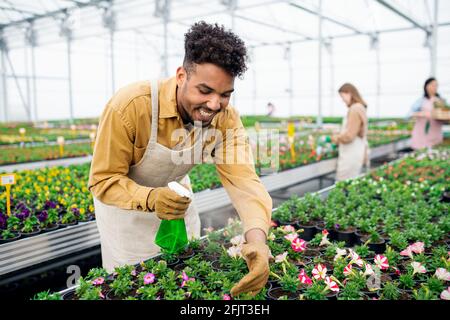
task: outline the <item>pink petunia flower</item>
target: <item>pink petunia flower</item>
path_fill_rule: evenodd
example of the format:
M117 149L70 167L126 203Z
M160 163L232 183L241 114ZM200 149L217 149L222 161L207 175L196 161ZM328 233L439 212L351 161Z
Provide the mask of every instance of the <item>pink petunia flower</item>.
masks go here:
M242 256L241 251L241 247L239 246L231 246L231 247L227 249L227 251L228 255L232 258L238 258Z
M345 256L347 252L346 249L344 249L336 248L336 254L334 258L334 261L341 257L341 256Z
M316 280L323 279L321 280L325 279L327 271L327 268L321 264L320 263L312 270L312 274L313 276Z
M275 263L280 263L285 261L287 257L288 253L289 252L285 252L281 254L280 254L275 257Z
M426 269L421 263L417 262L416 263L415 261L411 263L411 265L413 268L413 275L417 273L425 273L427 272Z
M324 234L322 233L323 235L320 243L319 246L331 245L331 243L328 238L328 232Z
M147 285L153 283L154 283L155 279L155 275L152 273L146 273L148 274L144 275L143 280L144 280L144 284Z
M299 274L298 276L298 280L299 279L301 283L305 284L310 285L312 284L312 280L311 279L306 273L304 269L302 269Z
M196 278L191 278L187 276L187 275L183 270L182 275L182 279L183 281L181 287L184 287L187 283L189 281L194 281L195 279Z
M326 277L325 279L325 283L328 289L334 292L339 292L339 288L336 282L331 279L330 277Z
M359 255L354 251L351 249L349 249L351 260L349 264L355 264L359 266L360 267L362 267L364 263L363 262Z
M440 293L440 298L443 300L450 300L450 288L449 286L446 290L442 291L441 295Z
M438 268L435 273L435 276L440 280L446 281L450 281L450 272L449 272L444 268Z
M203 230L204 230L206 234L210 233L214 231L214 228L212 227L206 227L208 228L203 228Z
M298 234L294 233L290 233L286 235L285 234L284 238L289 241L291 242L297 238L298 238Z
M410 246L407 247L407 248L400 252L400 255L405 256L407 256L411 258L411 259L413 258L413 254L412 250Z
M93 285L95 286L99 286L103 284L105 280L104 279L103 277L99 277L95 279L92 282Z
M231 300L231 296L227 294L224 294L223 296L223 300Z
M302 252L306 250L306 241L302 239L298 238L296 238L291 242L291 246L294 251L297 252Z
M417 242L415 243L410 246L412 251L413 252L417 254L419 254L423 252L424 250L424 243L422 242Z
M230 239L230 241L234 246L238 246L244 243L245 241L244 237L242 235L238 235Z
M281 229L284 233L288 234L289 233L294 233L296 232L295 228L291 225L285 225L281 227Z
M345 276L349 276L349 275L353 274L353 268L351 264L349 264L344 268L343 273Z
M389 265L388 260L385 256L378 254L377 256L376 254L374 261L376 265L381 269L379 270L385 270L389 268Z
M369 264L365 264L365 270L364 275L366 276L375 274L374 273L372 266Z

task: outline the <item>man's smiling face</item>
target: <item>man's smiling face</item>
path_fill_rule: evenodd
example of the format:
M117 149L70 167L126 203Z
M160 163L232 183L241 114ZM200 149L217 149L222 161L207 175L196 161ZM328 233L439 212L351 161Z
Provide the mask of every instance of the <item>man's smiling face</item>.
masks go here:
M229 74L223 69L211 63L203 63L201 64L193 64L191 69L187 70L183 67L179 67L176 74L177 86L177 108L185 122L192 122L201 121L203 127L209 126L215 115L224 110L229 103L231 95L234 90L234 77Z

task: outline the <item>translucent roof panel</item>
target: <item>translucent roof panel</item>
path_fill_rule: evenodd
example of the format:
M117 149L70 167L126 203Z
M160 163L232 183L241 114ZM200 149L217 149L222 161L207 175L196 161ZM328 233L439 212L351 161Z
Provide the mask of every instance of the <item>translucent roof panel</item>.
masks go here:
M1 25L10 23L16 21L24 20L53 12L66 8L73 8L90 2L90 0L37 0L33 1L27 0L0 0L0 23Z
M317 114L320 94L324 115L343 115L346 110L335 90L344 82L353 82L360 88L370 107L368 111L371 116L404 116L410 105L420 96L424 80L431 74L430 38L426 38L426 31L430 31L434 20L435 0L322 0L322 35L325 43L322 62L322 92L318 89L319 59L319 0L170 0L170 15L164 20L161 0L0 0L0 48L6 48L4 72L7 91L9 119L22 119L26 117L24 101L35 105L38 118L56 118L69 117L69 60L71 65L72 102L76 116L98 116L104 106L115 90L133 81L170 76L182 62L184 51L184 35L191 25L200 20L221 24L237 33L249 45L251 61L245 77L236 81L236 91L233 95L233 104L239 107L241 114L264 113L268 100L276 105L276 114L282 116L292 114ZM438 19L440 26L437 39L437 75L442 96L450 97L450 10L450 0L439 0ZM115 18L114 33L108 26L109 3ZM35 64L36 94L31 89L33 56ZM378 32L379 57L371 39ZM0 98L0 122L3 118L4 100ZM54 108L54 100L58 100L58 108ZM4 93L0 84L0 97ZM36 39L33 47L30 38Z

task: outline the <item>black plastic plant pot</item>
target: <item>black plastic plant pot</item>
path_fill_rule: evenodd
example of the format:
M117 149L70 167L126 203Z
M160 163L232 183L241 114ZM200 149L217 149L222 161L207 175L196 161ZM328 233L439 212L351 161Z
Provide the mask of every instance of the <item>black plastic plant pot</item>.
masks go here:
M55 230L59 229L60 226L57 224L51 224L53 225L49 225L44 228L42 228L42 231L45 232L55 231Z
M27 237L31 237L37 235L41 232L41 229L39 227L35 228L32 232L27 233L25 232L21 232L22 237L27 238Z
M85 219L80 219L79 222L88 222L94 220L95 216L94 218L94 215L90 214L87 214Z
M180 263L175 266L173 268L174 271L177 271L181 273L182 271L186 266L186 264L182 263Z
M301 268L306 267L306 266L311 264L312 262L312 258L304 256L305 257L300 258L300 260L299 261L295 261L294 263L296 266Z
M269 280L266 285L266 286L268 290L268 291L272 288L276 287L280 287L280 286L277 280Z
M360 245L367 241L369 234L367 233L356 231L354 232L355 236L355 244Z
M399 292L400 292L400 296L398 300L412 300L413 294L413 290L407 289L400 289Z
M21 238L21 233L19 232L12 232L15 236L12 238L4 239L0 239L0 244L3 244L15 241Z
M380 294L379 290L373 291L366 290L366 291L361 292L370 299L368 300L373 300L371 299L376 298L378 299Z
M305 240L308 241L312 240L317 232L318 232L316 226L314 225L304 225L297 223L296 226L297 229L303 229L303 233L300 234L300 237Z
M296 226L298 222L296 221L282 221L276 220L277 225L280 226L290 226L288 225Z
M378 243L370 243L369 241L368 246L369 250L373 251L377 254L381 254L385 252L386 248L386 244L384 239L383 239Z
M168 267L172 267L170 268L174 267L180 263L180 259L176 258L171 259L170 261L166 261Z
M338 294L337 292L331 292L333 291L329 292L326 294L326 298L329 300L337 300Z
M303 252L303 256L310 259L311 260L315 259L314 258L322 256L322 252L318 251L320 250L309 248L308 248Z
M14 293L20 286L18 282L16 280L15 282L11 282L4 285L0 286L0 296L5 297L9 296L9 295Z
M321 233L325 228L329 232L328 237L329 240L335 241L336 239L336 231L332 229L326 228L325 224L323 223L319 223L315 225L317 226L316 227L317 231L316 233Z
M120 297L116 297L113 291L113 289L112 289L108 291L105 296L105 300L121 300L121 298Z
M223 269L221 265L219 260L214 260L211 264L211 265L213 269L213 270L218 271L223 271Z
M68 291L63 294L62 295L62 299L65 300L74 300L74 299L76 295L76 291L74 290L70 290Z
M283 296L287 296L287 300L298 300L299 294L299 292L291 292L285 291L280 287L273 287L268 290L267 295L268 300L279 300L279 298Z
M441 198L442 202L448 203L449 201L450 203L450 191L445 191L447 192L444 192Z
M348 247L352 247L355 243L356 245L356 239L355 232L353 231L346 232L344 231L336 231L336 240L340 242L340 241L344 241L347 248Z
M132 289L129 293L122 296L118 296L114 294L114 289L110 289L105 295L105 300L123 300L130 296L131 297L137 296L136 295L136 289Z
M68 223L63 223L59 222L58 225L61 227L73 226L77 224L78 222L79 221L76 221Z
M183 251L178 254L177 253L177 258L181 260L186 260L193 257L195 255L195 251L189 248L187 250Z

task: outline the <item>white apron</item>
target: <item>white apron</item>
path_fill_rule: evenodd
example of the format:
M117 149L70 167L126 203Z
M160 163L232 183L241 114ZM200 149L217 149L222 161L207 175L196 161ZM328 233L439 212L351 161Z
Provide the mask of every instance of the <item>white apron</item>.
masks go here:
M336 181L340 181L356 177L360 174L362 169L363 165L369 166L369 148L367 139L368 125L367 121L363 122L364 129L364 133L362 139L358 134L352 142L346 144L342 143L339 144L339 152L337 164ZM343 118L342 127L344 132L347 125L347 116Z
M122 266L126 264L136 264L158 253L160 249L155 243L155 237L161 221L154 212L146 212L134 210L126 210L118 207L105 204L94 197L96 221L100 236L103 267L111 273L115 267ZM152 114L151 134L147 148L141 160L136 164L130 167L128 177L140 185L150 187L165 187L171 181L177 181L188 185L192 192L189 178L187 174L195 164L175 164L172 157L179 157L184 152L191 152L202 140L195 141L191 147L181 150L172 150L158 143L157 144L158 122L159 116L158 83L154 80L151 84ZM200 219L193 200L186 213L185 220L188 238L200 237Z

